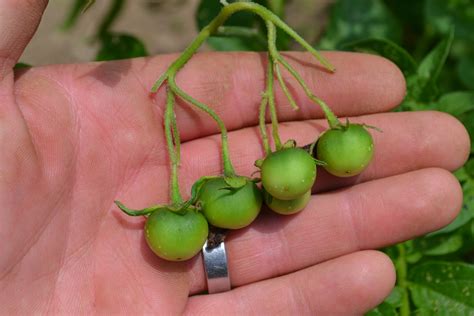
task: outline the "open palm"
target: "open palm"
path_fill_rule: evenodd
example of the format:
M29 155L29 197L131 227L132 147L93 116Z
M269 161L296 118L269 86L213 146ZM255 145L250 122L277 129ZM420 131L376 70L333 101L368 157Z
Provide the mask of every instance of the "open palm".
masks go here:
M468 154L469 139L462 125L449 116L439 113L381 113L395 107L404 96L404 79L394 65L378 57L344 53L325 54L339 70L334 76L320 71L306 54L287 54L290 60L312 85L313 90L333 107L338 115L383 128L384 133L375 133L375 158L369 169L356 179L337 180L321 172L310 204L301 214L285 218L265 211L251 227L231 234L227 242L230 270L234 291L212 295L195 295L206 290L201 257L185 262L171 263L159 259L146 247L142 232L144 219L126 217L112 203L117 198L134 209L167 202L169 168L162 124L164 93L148 94L154 79L163 72L175 56L164 56L115 62L39 67L13 73L12 68L39 22L44 1L0 1L0 163L0 314L43 312L68 314L113 313L157 313L161 314L198 313L315 313L362 313L379 303L391 290L395 277L391 262L384 254L370 250L411 238L444 226L456 216L463 196L456 180L447 170L454 170L463 164ZM255 171L252 163L263 155L256 128L259 94L264 88L263 56L256 54L214 54L198 54L178 76L178 84L196 98L211 105L224 120L230 131L231 156L239 174L248 175ZM213 121L184 104L179 104L177 116L183 142L180 174L184 195L200 176L220 173L219 136ZM292 111L278 90L283 139L295 138L300 145L312 142L325 127L321 112L294 87L301 108L299 112ZM21 27L15 24L19 20L26 21Z

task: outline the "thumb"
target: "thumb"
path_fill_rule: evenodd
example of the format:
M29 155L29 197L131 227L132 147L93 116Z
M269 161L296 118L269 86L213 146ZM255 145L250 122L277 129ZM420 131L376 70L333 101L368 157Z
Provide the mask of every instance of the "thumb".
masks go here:
M34 34L40 22L42 14L46 7L48 0L0 0L0 83L10 72L19 59L25 48Z

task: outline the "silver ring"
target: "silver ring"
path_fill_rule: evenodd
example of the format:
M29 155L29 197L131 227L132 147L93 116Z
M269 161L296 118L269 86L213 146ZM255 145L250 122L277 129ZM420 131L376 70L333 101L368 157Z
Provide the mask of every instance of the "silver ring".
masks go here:
M208 289L208 294L213 294L227 291L231 290L231 285L230 278L227 261L226 251L224 242L221 242L217 245L213 247L208 247L208 243L207 240L202 249L202 252Z

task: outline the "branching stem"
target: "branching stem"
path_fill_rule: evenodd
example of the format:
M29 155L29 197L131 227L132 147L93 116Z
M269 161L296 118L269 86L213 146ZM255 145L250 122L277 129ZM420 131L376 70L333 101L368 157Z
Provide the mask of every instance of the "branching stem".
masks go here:
M168 79L168 83L170 90L182 99L187 102L208 114L208 115L212 117L219 127L221 133L222 151L222 156L224 168L224 175L227 177L231 177L235 175L235 171L230 158L228 142L228 135L227 130L224 123L220 117L215 113L215 111L203 103L195 99L185 92L176 84L174 75Z
M278 131L278 124L273 87L275 63L281 61L272 49L276 50L276 26L280 28L312 54L328 71L334 71L334 67L311 46L276 15L265 7L251 2L238 2L230 4L226 4L219 13L207 26L203 28L194 40L158 79L152 87L152 92L156 92L166 80L169 88L167 92L167 113L165 117L165 129L172 169L171 180L171 196L174 203L182 203L177 177L177 171L180 155L180 144L179 135L174 114L174 94L185 101L205 112L215 120L221 132L222 142L222 155L225 177L231 177L236 175L229 155L227 130L224 123L214 111L203 103L198 101L178 87L175 79L178 72L190 59L209 36L222 32L222 26L231 15L243 10L252 12L260 16L268 26L268 43L270 52L267 73L267 80L266 91L260 110L260 121L265 118L265 111L268 103L272 122L272 133L277 151L282 146ZM284 82L279 69L276 69L278 79L292 106L296 108L296 103L291 96ZM260 122L265 151L269 153L270 149L265 129ZM316 101L324 108L326 104L311 94L300 77L301 81L297 79ZM282 63L284 67L288 69L286 65ZM235 31L237 29L229 29Z
M275 43L269 42L269 52L271 57L274 61L276 65L281 64L296 80L303 89L308 98L319 105L322 109L328 121L330 128L341 128L342 125L326 103L315 95L313 93L305 81L302 77L286 60L278 51L276 47ZM285 90L283 81L282 89ZM279 79L280 83L284 80L283 79Z
M407 280L407 271L406 252L405 245L402 243L397 245L398 253L399 251L399 256L397 259L395 264L397 269L397 274L398 272L397 278L398 284L402 290L402 300L400 308L400 316L410 316L410 305L408 289Z
M230 16L239 11L250 11L260 16L263 20L268 21L280 28L296 41L304 48L308 51L329 71L334 72L335 68L308 43L276 15L266 8L258 4L250 2L236 2L224 6L220 12L207 26L203 28L191 43L183 52L171 65L168 69L156 82L152 88L152 92L156 92L163 82L171 75L175 75L189 60L195 53L202 44L206 41L209 36L214 35Z

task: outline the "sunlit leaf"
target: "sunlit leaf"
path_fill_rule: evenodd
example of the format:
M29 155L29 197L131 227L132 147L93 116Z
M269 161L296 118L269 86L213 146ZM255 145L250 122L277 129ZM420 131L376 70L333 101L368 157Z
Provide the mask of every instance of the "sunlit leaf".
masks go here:
M444 262L439 261L425 263L414 267L409 274L409 287L414 305L423 310L431 312L431 315L448 315L452 316L463 315L474 315L474 265L462 263Z
M407 80L408 92L407 99L419 102L426 102L434 100L438 97L437 80L441 71L441 70L445 63L450 50L453 39L454 30L452 28L448 35L423 59L418 68L416 76L410 76Z

